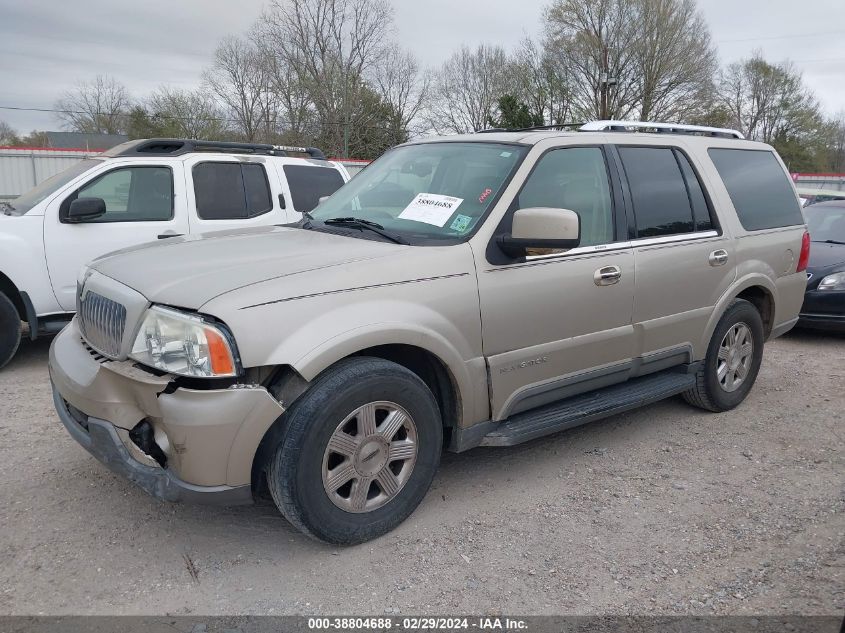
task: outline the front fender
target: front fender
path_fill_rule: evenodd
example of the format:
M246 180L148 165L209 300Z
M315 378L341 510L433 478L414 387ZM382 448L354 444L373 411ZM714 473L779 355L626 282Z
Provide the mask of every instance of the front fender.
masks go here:
M480 348L480 341L467 340L465 334L453 323L431 309L417 304L403 306L393 300L370 304L367 310L351 314L348 306L323 314L291 334L270 355L271 364L281 364L281 358L296 358L289 364L307 381L313 380L318 374L342 359L372 347L395 344L412 346L424 350L438 358L449 371L455 383L461 405L461 425L486 418L486 367ZM371 315L391 315L391 320L375 321ZM480 324L468 330L473 332L480 328ZM309 346L302 346L301 341L310 341ZM299 354L293 355L293 348L299 348Z
M8 216L0 215L0 273L10 280L18 291L28 293L37 316L62 311L53 292L46 265L43 237L43 216Z

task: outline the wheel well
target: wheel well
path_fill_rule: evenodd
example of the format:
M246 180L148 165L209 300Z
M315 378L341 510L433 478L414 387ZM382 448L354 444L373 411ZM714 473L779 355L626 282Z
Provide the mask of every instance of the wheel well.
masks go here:
M404 344L390 344L364 349L352 355L357 356L378 357L395 363L404 367L418 376L431 390L438 404L444 428L444 442L448 443L452 430L457 427L460 414L460 396L454 380L450 372L446 366L438 357L424 349Z
M761 286L752 286L742 291L736 298L743 299L753 304L760 314L763 322L764 332L764 337L768 338L771 333L773 327L774 313L774 301L769 291Z
M444 447L449 445L453 429L457 427L460 414L460 400L459 393L451 373L443 362L435 355L423 349L403 344L392 344L368 348L354 353L349 357L376 357L393 362L404 367L418 376L432 392L437 402L444 428ZM288 407L309 387L308 383L294 370L288 366L277 368L262 382L274 396ZM262 496L267 494L265 472L265 467L282 436L283 424L281 418L270 427L261 441L253 459L252 474L252 483L254 495Z
M10 299L15 307L22 321L27 321L26 309L19 291L13 282L4 274L0 271L0 291Z

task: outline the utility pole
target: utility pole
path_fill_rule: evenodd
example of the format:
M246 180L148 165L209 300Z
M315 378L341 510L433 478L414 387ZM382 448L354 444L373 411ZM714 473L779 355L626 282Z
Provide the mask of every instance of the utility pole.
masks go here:
M601 84L600 120L606 120L609 118L608 113L608 80L609 76L608 49L606 45L602 45L602 61Z
M610 76L609 61L609 53L607 45L602 44L602 71L600 75L600 89L601 93L600 104L600 120L606 120L610 119L609 104L610 100L609 91L612 86L616 86L618 82L617 78Z

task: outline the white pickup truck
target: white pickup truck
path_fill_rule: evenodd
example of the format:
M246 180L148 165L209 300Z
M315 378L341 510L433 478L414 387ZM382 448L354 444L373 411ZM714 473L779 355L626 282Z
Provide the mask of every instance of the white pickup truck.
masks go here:
M344 165L328 161L318 149L253 144L166 139L143 139L122 144L94 158L85 159L10 202L0 202L0 368L12 358L21 340L22 322L28 324L30 338L59 331L75 311L77 273L86 262L106 253L145 242L169 237L238 228L295 222L350 179Z

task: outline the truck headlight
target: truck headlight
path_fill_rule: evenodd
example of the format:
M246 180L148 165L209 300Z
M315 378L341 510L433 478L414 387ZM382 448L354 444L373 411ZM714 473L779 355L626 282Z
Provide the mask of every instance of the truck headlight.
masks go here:
M129 356L142 364L174 374L195 377L231 377L237 375L234 347L227 332L199 316L160 306L153 306L147 310Z
M838 272L824 277L820 282L817 288L819 290L845 290L845 272Z

